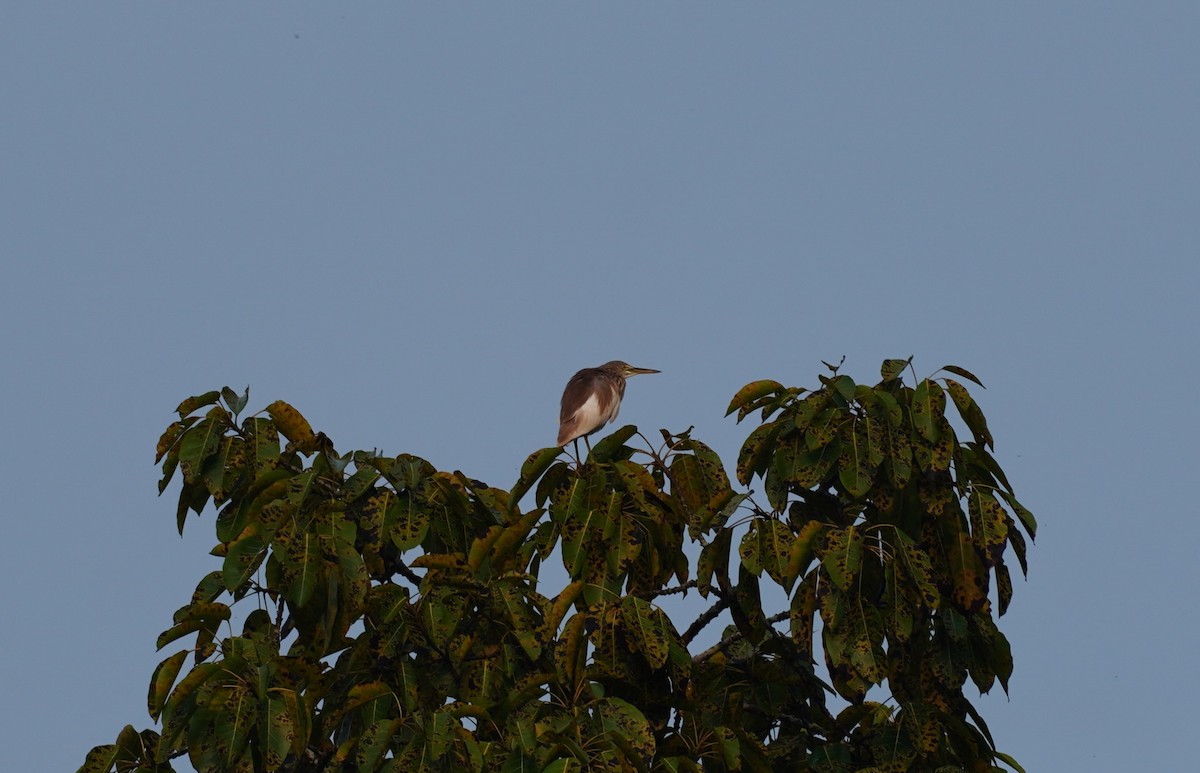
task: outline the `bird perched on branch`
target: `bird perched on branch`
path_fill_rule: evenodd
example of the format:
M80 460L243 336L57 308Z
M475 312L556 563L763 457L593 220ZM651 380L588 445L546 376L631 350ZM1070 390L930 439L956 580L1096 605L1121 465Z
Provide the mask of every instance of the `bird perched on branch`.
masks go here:
M634 367L622 361L612 361L595 368L586 368L579 371L569 380L562 396L558 437L558 446L574 441L576 454L578 458L577 440L583 436L590 452L590 444L587 437L615 419L625 392L626 380L634 375L660 373L656 370Z

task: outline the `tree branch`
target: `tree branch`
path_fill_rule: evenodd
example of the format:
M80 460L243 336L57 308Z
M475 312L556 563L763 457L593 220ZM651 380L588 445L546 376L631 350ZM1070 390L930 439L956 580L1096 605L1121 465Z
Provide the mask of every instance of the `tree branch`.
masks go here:
M685 645L689 644L701 631L705 627L710 623L723 611L729 606L729 600L724 597L720 597L717 603L711 608L702 614L694 621L682 635L681 638Z
M739 631L723 639L713 646L697 655L692 660L697 663L702 662L715 655L722 652L734 643L745 636ZM784 611L770 617L765 621L768 626L785 619L791 614L787 611Z
M415 586L419 588L421 583L421 577L412 571L403 560L397 559L394 567L396 571L410 581Z

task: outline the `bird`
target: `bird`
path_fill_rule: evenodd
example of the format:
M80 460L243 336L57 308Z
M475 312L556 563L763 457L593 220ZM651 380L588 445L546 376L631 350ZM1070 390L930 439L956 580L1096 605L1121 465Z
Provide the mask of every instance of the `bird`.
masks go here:
M590 452L588 436L614 420L617 416L626 387L626 380L634 375L660 373L658 370L634 367L622 361L615 360L593 368L585 368L574 374L568 382L561 399L560 422L557 443L561 448L574 440L576 455L578 459L578 438L583 437Z

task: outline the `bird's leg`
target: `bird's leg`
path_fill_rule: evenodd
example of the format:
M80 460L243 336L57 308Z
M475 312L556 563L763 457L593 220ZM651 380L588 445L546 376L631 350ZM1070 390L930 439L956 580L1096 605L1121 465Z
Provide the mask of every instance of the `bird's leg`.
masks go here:
M585 445L587 446L589 457L589 459L592 451L590 444L590 440L588 435L584 436L585 441Z
M575 459L577 467L581 465L580 457L578 449L578 437L573 441L574 453Z

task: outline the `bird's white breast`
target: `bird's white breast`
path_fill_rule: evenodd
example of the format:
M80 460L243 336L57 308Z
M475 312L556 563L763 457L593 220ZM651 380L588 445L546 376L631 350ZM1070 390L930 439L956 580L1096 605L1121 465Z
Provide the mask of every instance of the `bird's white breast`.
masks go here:
M596 395L592 394L587 399L576 411L573 418L576 426L585 432L589 432L593 429L601 426L611 420L613 416L608 416L602 409L600 402Z

